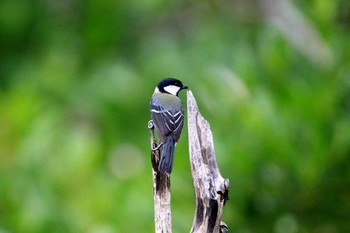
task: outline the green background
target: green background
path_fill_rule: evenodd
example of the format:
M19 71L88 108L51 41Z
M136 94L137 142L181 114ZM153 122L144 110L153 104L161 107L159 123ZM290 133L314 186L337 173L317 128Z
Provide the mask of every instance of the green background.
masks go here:
M154 232L153 203L148 123L149 118L149 101L156 84L164 77L175 77L189 85L205 118L210 122L213 133L217 159L222 175L230 180L230 199L224 209L223 221L229 226L230 232L241 233L269 232L278 233L328 233L349 232L350 226L350 2L346 0L308 0L284 1L266 0L172 1L150 0L141 1L93 0L38 1L34 0L1 0L0 8L0 233L30 232L101 233L124 232ZM188 154L187 129L187 125L176 149L174 169L171 177L173 226L174 232L189 232L193 219L195 206ZM185 103L186 92L182 92L181 97Z

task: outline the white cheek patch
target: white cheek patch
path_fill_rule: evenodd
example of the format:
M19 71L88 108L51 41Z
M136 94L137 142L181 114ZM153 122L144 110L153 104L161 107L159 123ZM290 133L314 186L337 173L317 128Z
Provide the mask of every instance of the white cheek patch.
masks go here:
M174 85L170 85L165 87L164 86L164 90L171 94L176 95L177 95L178 91L179 93L180 87Z

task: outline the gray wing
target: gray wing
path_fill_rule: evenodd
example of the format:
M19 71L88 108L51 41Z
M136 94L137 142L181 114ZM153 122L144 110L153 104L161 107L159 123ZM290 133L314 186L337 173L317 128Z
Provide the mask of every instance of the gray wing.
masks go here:
M182 108L178 111L172 111L164 109L162 106L154 104L151 100L150 108L151 113L151 117L155 126L159 136L162 142L166 142L166 137L172 133L175 135L176 142L178 141L183 127L184 121L184 113Z

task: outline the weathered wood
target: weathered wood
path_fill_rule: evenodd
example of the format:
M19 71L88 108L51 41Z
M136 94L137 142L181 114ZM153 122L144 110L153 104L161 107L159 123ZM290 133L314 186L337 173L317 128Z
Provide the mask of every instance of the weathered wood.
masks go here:
M171 210L170 203L171 199L170 186L170 175L167 173L162 173L158 171L158 167L161 156L161 147L155 150L151 148L157 148L157 143L154 137L154 126L152 120L148 122L148 127L150 130L151 154L152 167L153 181L154 207L155 231L157 233L172 233L171 216Z
M200 113L195 99L191 91L187 91L188 136L189 140L189 148L192 174L195 191L196 201L196 206L195 215L191 231L191 233L222 233L227 232L227 225L221 221L223 207L228 198L229 180L222 177L218 168L215 155L213 139L209 123L204 119Z

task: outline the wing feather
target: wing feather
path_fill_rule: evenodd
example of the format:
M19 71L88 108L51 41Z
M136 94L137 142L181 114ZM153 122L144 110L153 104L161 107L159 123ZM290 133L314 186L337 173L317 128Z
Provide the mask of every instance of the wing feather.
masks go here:
M162 106L151 103L150 108L151 106L151 116L154 123L159 136L162 142L166 142L166 138L169 134L173 133L175 134L176 142L177 142L180 136L184 121L184 115L183 108L179 111L172 112L172 111L164 109Z

